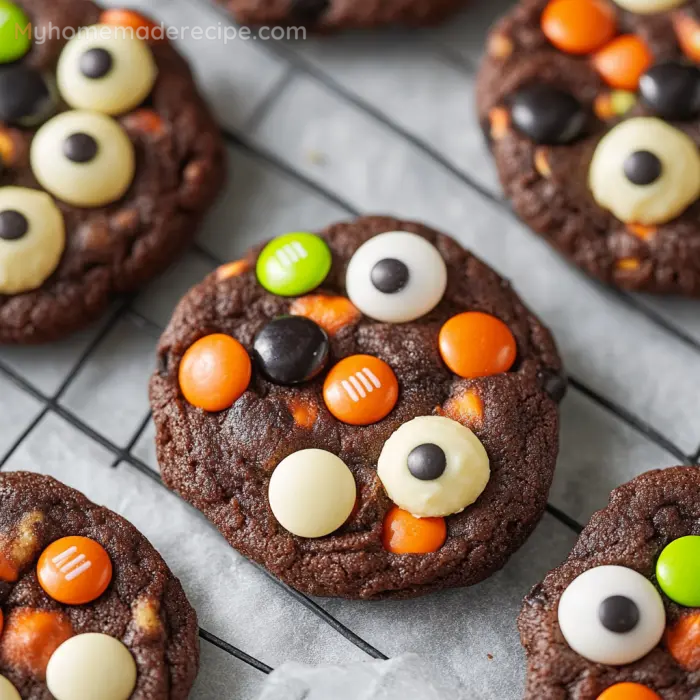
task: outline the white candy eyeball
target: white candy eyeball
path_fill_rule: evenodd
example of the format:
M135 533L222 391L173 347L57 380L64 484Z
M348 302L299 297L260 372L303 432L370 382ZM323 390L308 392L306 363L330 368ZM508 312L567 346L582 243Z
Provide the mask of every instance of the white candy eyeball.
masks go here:
M688 0L613 0L617 5L630 12L638 14L656 14L669 11L686 3Z
M10 295L38 289L57 268L65 247L65 228L63 216L49 195L40 191L16 187L2 187L0 191L0 293Z
M447 269L444 260L435 247L423 238L413 233L397 231L380 234L370 239L356 251L349 263L346 280L347 295L356 307L367 316L376 320L389 323L404 323L412 321L428 313L442 300L447 284Z
M118 123L111 118L95 112L74 111L62 113L46 123L36 134L31 145L30 158L34 175L43 188L57 198L74 206L87 208L104 206L121 198L132 184L135 171L135 157L134 148L126 133Z
M700 196L700 157L697 146L686 134L657 118L640 117L623 121L604 136L595 150L589 170L589 185L596 202L623 222L650 225L666 223L679 215Z
M157 76L157 68L150 47L142 40L132 35L123 27L107 25L94 25L83 29L67 43L60 56L57 68L57 83L63 99L74 109L90 109L112 115L124 114L139 105L149 96Z
M476 501L486 487L490 478L490 469L488 456L482 444L470 429L451 419L439 416L423 416L412 420L398 428L386 442L379 457L377 472L391 500L401 508L418 517L434 517L447 516L461 511Z
M587 571L574 580L564 592L559 602L558 615L559 626L568 644L576 653L593 662L617 666L631 663L640 659L657 646L663 636L666 624L665 610L661 596L649 580L632 569L619 566L601 566Z

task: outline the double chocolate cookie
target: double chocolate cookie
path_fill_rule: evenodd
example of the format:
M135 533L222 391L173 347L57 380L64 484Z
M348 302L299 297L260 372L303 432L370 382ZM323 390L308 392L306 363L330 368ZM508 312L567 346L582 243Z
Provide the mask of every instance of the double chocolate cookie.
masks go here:
M284 235L212 274L183 298L162 338L150 393L157 433L157 451L164 482L201 510L237 549L295 587L310 594L362 598L406 598L449 587L475 584L497 571L532 532L545 507L558 449L558 403L566 388L552 336L519 300L508 283L450 238L419 224L379 216L331 226L319 236L303 232Z
M478 111L487 132L504 189L519 216L585 272L620 287L651 292L700 296L700 53L700 1L687 0L523 0L492 31L478 83Z
M0 0L0 343L37 343L56 339L87 324L104 311L116 295L134 291L170 264L194 237L198 222L215 197L224 177L223 150L218 130L197 91L188 67L163 35L162 29L135 12L111 9L103 12L89 0Z
M197 619L180 585L157 552L133 526L117 514L91 503L81 494L51 478L37 474L20 472L0 474L0 696L5 700L49 697L59 700L171 700L187 698L197 672L199 652Z
M612 492L609 505L592 517L566 562L549 574L526 598L519 620L520 634L528 656L526 700L695 700L700 689L700 467L680 467L646 473Z
M464 0L244 0L218 0L228 9L237 21L245 25L264 26L274 25L308 27L315 30L328 31L358 28L370 28L386 25L420 26L434 24L443 20L466 4Z

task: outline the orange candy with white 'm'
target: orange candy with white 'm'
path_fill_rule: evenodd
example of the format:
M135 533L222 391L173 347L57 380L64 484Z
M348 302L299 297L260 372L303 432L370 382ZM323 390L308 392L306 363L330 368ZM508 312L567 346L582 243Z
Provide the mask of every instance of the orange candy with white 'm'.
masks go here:
M110 584L112 577L112 565L109 555L99 543L86 537L73 536L60 539L48 546L40 556L37 566L37 577L42 588L55 600L68 605L77 605L92 602L101 596Z
M376 423L388 415L397 403L399 391L398 381L391 367L381 359L367 355L355 355L343 359L330 370L324 385L324 400L330 412L339 420L348 424L361 426Z

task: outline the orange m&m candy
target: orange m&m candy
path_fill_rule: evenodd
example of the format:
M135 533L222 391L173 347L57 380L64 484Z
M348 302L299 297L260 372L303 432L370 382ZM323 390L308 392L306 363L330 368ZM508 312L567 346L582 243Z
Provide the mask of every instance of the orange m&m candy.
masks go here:
M661 700L660 696L655 692L649 688L640 684L629 682L624 682L612 686L599 695L597 700Z
M180 365L179 374L180 387L185 398L189 403L206 411L215 412L229 408L247 389L251 379L252 367L250 358L244 347L232 337L222 334L213 334L202 338L193 344L184 355Z
M101 14L99 23L102 24L130 28L136 32L137 38L148 41L157 40L162 40L164 37L164 32L160 31L157 38L154 31L158 26L155 22L140 13L133 10L115 8L106 10Z
M439 347L442 358L451 371L464 378L473 378L498 374L508 371L514 363L517 352L517 345L514 337L507 325L494 316L480 312L464 312L453 317L444 324L439 335Z
M72 536L57 540L47 547L40 556L37 566L37 576L40 584L47 594L59 602L70 605L77 605L92 602L104 593L112 578L112 563L106 550L97 542L87 537Z
M386 550L395 554L425 554L437 551L441 548L445 541L447 534L445 519L441 517L435 517L417 518L406 511L394 506L386 515L383 526L383 545Z
M611 8L599 0L552 0L545 9L541 18L541 26L544 34L554 46L566 53L581 55L592 53L603 46L615 36L616 30L615 15Z
M380 421L392 411L398 399L398 381L391 367L379 358L367 355L355 355L344 359L334 366L329 373L324 384L324 399L329 411L339 420L350 425L368 425Z
M665 644L669 652L680 666L686 670L692 672L700 671L700 613L684 615L673 627L668 628L665 637Z
M595 54L592 59L593 65L604 81L612 87L623 90L636 91L641 77L653 63L653 56L642 39L635 35L624 35L615 39Z
M47 665L53 653L60 645L75 633L68 618L62 612L41 610L27 607L13 610L7 617L4 633L0 639L0 659L4 665L22 670L39 679L44 680Z

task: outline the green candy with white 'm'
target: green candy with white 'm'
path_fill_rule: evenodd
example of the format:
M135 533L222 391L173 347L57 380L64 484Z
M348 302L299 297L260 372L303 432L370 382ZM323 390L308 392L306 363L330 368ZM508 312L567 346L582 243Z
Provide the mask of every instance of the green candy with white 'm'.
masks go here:
M8 0L0 0L0 64L9 63L16 61L23 57L31 48L31 31L29 18L17 4Z
M262 251L257 261L256 272L259 283L271 293L281 296L290 297L303 295L318 287L326 278L331 268L332 262L331 252L324 240L314 234L303 232L296 232L283 235L271 241Z

